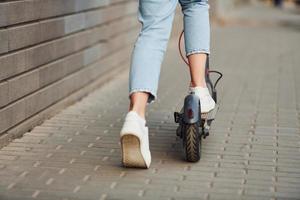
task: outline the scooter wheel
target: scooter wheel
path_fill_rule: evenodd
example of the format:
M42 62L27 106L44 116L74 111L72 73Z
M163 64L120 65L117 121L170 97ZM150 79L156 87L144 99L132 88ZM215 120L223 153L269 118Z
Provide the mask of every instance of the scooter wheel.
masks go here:
M199 127L197 123L193 123L195 124L186 124L185 127L184 135L183 140L183 145L185 157L187 161L192 162L196 162L200 160L201 154L201 138L199 132Z

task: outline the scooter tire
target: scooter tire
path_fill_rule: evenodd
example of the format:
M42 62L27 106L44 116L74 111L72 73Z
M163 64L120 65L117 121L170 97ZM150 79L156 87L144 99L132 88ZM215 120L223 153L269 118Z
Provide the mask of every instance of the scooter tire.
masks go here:
M199 132L199 127L197 123L192 123L194 124L186 124L185 127L183 141L183 146L184 150L185 158L188 162L196 162L200 160L201 154L201 138Z

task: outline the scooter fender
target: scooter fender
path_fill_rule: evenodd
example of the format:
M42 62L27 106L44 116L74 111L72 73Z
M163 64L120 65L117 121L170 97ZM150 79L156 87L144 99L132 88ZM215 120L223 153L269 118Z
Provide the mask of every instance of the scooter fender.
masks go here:
M192 94L187 95L184 100L184 114L183 119L185 123L194 123L198 122L200 117L199 114L200 112L201 114L200 105L200 100L198 96L197 97L194 93L190 93Z

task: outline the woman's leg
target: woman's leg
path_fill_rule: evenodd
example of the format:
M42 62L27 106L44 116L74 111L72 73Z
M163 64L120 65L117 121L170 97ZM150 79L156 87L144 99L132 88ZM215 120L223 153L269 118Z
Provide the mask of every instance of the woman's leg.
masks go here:
M157 91L161 66L167 46L171 31L176 7L178 0L170 0L166 1L158 0L140 0L139 2L138 19L142 25L142 27L133 49L131 60L129 79L129 93L130 101L129 110L135 110L141 117L145 118L146 105L154 102L157 97Z
M210 53L210 34L209 13L209 9L208 0L196 0L192 1L188 0L179 0L181 5L184 16L184 31L185 47L186 55L188 58L190 70L191 81L190 86L195 87L197 86L206 87L205 78L205 67L207 55Z
M190 86L193 87L198 87L196 86L204 87L208 87L206 86L205 77L205 69L207 54L203 53L196 53L198 54L193 54L188 56L189 65L191 80Z
M149 93L147 92L135 92L130 96L130 100L129 111L131 111L132 110L136 112L144 119L145 119L145 115L146 109L147 101L149 97Z
M210 53L210 34L209 13L209 9L208 0L179 0L181 5L184 16L184 28L185 44L186 56L188 57L190 72L191 80L189 88L189 91L193 91L200 99L201 109L201 113L206 113L210 111L215 108L215 103L210 94L205 81L205 68L207 55Z

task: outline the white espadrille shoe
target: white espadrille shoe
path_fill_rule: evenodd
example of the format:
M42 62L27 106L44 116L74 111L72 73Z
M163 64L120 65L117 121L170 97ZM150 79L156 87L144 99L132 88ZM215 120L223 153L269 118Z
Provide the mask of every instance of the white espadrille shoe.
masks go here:
M143 118L139 116L137 112L133 111L129 111L126 116L123 126L120 133L120 137L122 154L122 162L125 167L129 167L148 168L150 167L151 159L151 155L149 147L148 127L146 126L146 122Z
M189 87L189 92L193 91L200 99L201 109L201 113L207 113L214 109L215 107L215 102L211 96L207 87L203 87L198 86L194 87Z

